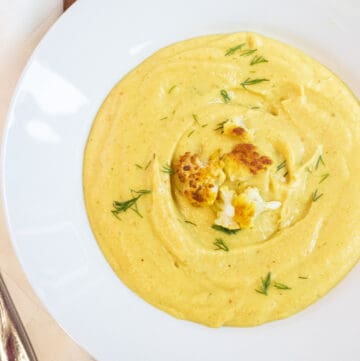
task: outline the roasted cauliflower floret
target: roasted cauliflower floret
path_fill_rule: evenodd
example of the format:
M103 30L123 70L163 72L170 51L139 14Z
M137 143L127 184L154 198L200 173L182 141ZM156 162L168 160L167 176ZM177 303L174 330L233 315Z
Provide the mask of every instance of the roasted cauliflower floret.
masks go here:
M238 224L234 220L235 210L233 204L232 206L232 201L234 197L235 192L231 190L226 186L221 186L219 192L219 196L215 204L215 208L217 212L217 217L214 223L228 229L239 229Z
M249 140L250 132L246 127L242 118L242 117L238 116L230 119L225 122L223 126L223 134L236 137L242 140L243 141L247 141Z
M197 154L193 154L187 152L179 158L179 162L175 165L174 169L179 182L179 189L189 201L193 205L203 207L213 205L216 199L220 185L225 181L225 175L222 169L223 167L223 163L220 159L218 154L214 154L209 160L207 164L203 163Z
M216 201L215 206L217 213L217 217L214 223L228 229L245 229L250 228L258 215L267 210L277 210L281 205L279 201L265 202L260 195L259 190L255 187L248 187L241 194L236 194L235 191L231 190L226 186L220 187L218 200Z
M238 224L240 228L244 229L249 228L252 226L255 219L258 215L267 210L276 210L281 206L281 202L275 201L267 202L263 200L260 194L258 189L255 187L248 187L241 194L234 197L232 201L232 204L234 208L234 221Z
M256 147L252 144L246 143L242 143L235 146L233 150L229 153L225 154L224 159L224 170L226 174L231 181L243 181L263 170L265 170L268 166L272 164L272 160L266 156L260 154L256 151Z

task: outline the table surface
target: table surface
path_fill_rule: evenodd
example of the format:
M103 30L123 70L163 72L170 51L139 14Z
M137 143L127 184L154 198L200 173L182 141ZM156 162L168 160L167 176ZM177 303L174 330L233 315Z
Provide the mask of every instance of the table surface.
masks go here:
M31 53L47 30L62 13L63 7L63 0L39 0L33 1L13 0L1 5L0 16L0 138L3 136L6 115L10 100L18 79ZM38 299L27 280L16 257L7 232L2 207L0 207L0 263L4 278L40 361L89 361L93 359L73 341L47 312Z

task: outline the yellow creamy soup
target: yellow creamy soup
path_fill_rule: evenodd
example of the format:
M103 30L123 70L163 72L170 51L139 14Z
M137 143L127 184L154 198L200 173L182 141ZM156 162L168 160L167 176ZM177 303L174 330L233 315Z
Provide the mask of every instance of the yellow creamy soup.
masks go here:
M157 52L133 70L116 85L100 108L89 137L84 160L84 189L87 211L94 234L107 260L122 281L147 301L174 316L215 327L223 325L251 326L292 315L315 301L331 289L358 261L360 253L359 221L360 153L359 102L345 85L326 68L298 50L252 32L200 37L174 44Z

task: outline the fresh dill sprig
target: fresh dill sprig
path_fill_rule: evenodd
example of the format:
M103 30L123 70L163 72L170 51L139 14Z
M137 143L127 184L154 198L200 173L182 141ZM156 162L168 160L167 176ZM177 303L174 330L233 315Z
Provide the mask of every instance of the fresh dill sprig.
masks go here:
M255 289L255 291L259 293L267 296L268 294L268 290L271 283L271 272L268 272L265 278L261 278L261 288L259 289Z
M188 138L196 131L194 130L193 130L189 132L187 136Z
M305 170L306 171L311 174L312 172L312 170L308 167L306 167Z
M165 117L161 118L160 117L160 121L164 120L168 118L166 115Z
M247 49L249 50L244 50L240 55L240 56L244 56L246 57L252 55L255 51L256 53L257 49Z
M254 106L250 108L253 110L256 110L261 108L258 106Z
M324 193L318 194L318 189L316 189L312 194L312 201L315 202L324 195L322 194Z
M190 224L194 226L196 226L198 225L188 220L184 220L185 223Z
M152 161L153 160L149 160L147 164L144 169L145 170L147 170L149 167Z
M263 78L254 78L256 79L247 78L246 80L239 84L244 88L246 88L248 86L257 84L263 82L269 81L269 79Z
M320 180L319 183L320 184L326 180L330 175L331 174L327 173L323 175L322 176Z
M152 161L153 160L149 160L147 164L144 166L139 165L141 164L135 164L136 167L142 170L147 170L150 165Z
M226 244L223 239L219 238L218 237L214 243L213 243L217 248L214 249L217 250L222 250L226 252L230 251L229 250L228 246Z
M177 87L177 85L173 85L173 86L169 88L168 93L169 94L171 94L173 90Z
M225 56L228 56L233 54L237 51L242 49L242 47L247 43L242 43L234 47L228 49L226 53L225 52Z
M269 61L262 56L257 56L257 55L251 60L250 64L251 66L254 65L267 62Z
M286 167L286 162L288 161L285 160L277 166L276 172L277 172L282 169Z
M169 164L164 165L161 169L161 172L166 173L170 175L172 175L176 172L171 168L171 165Z
M226 120L217 124L217 128L213 129L216 131L220 130L222 134L224 131L224 125L230 120Z
M197 114L192 114L192 116L195 122L199 125L200 125L199 119Z
M283 175L283 177L287 177L287 176L289 172L287 170Z
M325 167L325 163L322 157L322 155L320 155L317 160L315 167L315 170L317 170L320 164L324 165Z
M274 287L282 290L290 290L292 289L288 286L282 283L281 283L274 281L274 284L273 282Z
M138 210L137 203L140 198L144 195L151 193L151 191L149 190L138 190L140 191L131 190L131 195L132 193L133 198L130 199L125 201L114 201L113 204L113 210L111 211L114 216L119 219L118 214L121 213L125 212L130 209L132 210L141 217L142 217L141 213Z
M303 279L304 280L308 279L308 276L298 276L299 279Z
M224 102L227 103L231 100L231 99L228 93L225 89L223 89L220 91L220 95L222 96Z
M209 124L201 124L199 118L197 114L192 114L193 120L194 118L195 123L203 128L207 126Z
M215 230L228 234L228 235L232 235L237 233L242 229L229 229L220 225L213 224L212 227Z

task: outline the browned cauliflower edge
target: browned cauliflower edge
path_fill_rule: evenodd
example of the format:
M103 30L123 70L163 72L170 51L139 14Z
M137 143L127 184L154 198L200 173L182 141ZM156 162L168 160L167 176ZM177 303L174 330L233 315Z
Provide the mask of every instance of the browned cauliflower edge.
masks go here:
M223 167L223 163L217 154L212 156L207 164L201 161L198 155L187 152L179 158L179 162L175 165L174 170L179 182L180 190L192 205L201 207L210 206L215 202L218 193L219 187L225 180L225 175L222 169Z

